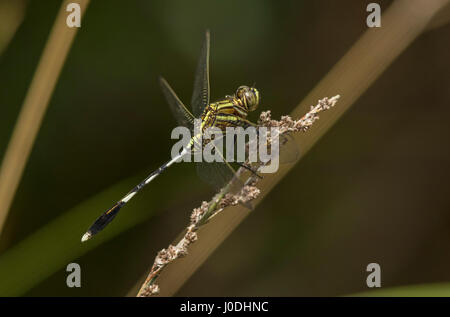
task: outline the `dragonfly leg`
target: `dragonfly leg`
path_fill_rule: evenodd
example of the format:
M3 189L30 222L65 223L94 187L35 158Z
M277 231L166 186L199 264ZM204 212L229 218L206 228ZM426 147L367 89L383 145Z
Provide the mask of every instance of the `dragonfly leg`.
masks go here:
M247 169L249 171L254 175L259 178L262 179L263 177L257 173L257 171L253 169L253 168L249 166L244 163L236 162L236 164L243 168Z
M237 117L239 118L238 119L236 125L243 127L244 129L250 127L255 127L256 129L258 126L256 124L246 119ZM257 133L258 133L258 129L257 129Z

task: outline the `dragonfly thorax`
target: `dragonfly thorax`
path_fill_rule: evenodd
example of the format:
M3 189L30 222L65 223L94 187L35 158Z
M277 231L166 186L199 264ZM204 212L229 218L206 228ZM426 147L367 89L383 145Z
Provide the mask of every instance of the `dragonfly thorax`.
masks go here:
M232 96L226 96L226 99L221 100L210 104L205 108L201 116L202 123L201 124L201 130L203 133L206 129L214 126L224 131L228 127L236 127L234 126L246 127L250 124L246 119L250 108L253 110L257 105L259 97L258 92L250 91L241 91L238 90L240 94L240 99L236 94Z

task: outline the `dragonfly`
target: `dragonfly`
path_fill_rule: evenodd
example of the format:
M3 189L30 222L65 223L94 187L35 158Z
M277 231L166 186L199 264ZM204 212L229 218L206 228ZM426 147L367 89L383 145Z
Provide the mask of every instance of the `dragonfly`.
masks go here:
M234 95L227 95L224 99L210 103L209 59L210 55L210 34L207 30L198 62L194 82L194 86L191 101L192 113L190 112L164 78L160 77L159 80L163 94L172 112L179 124L193 129L194 119L201 119L200 134L212 127L225 131L227 127L242 127L257 126L246 118L249 112L254 111L260 103L260 93L256 88L247 86L239 86ZM112 207L98 217L82 237L81 242L87 241L106 227L116 216L121 208L126 204L142 189L191 150L195 151L205 146L201 140L201 135L197 134L193 136L187 145L182 149L180 153L151 173L141 182L137 185ZM236 174L231 164L224 159L223 162L197 162L197 172L201 178L215 186L219 187L232 179ZM244 164L237 164L246 168L255 173L252 169Z

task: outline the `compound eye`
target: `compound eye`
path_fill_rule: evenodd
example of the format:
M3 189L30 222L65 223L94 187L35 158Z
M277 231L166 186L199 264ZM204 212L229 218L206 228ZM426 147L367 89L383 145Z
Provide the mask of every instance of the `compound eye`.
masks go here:
M250 91L246 91L245 93L245 97L247 101L250 105L254 104L255 100L255 95Z
M255 89L253 87L249 93L250 96L247 97L249 109L250 111L254 111L257 107L259 103L259 92Z
M245 93L246 93L246 89L242 86L238 88L236 92L236 96L238 99L242 99L243 98Z

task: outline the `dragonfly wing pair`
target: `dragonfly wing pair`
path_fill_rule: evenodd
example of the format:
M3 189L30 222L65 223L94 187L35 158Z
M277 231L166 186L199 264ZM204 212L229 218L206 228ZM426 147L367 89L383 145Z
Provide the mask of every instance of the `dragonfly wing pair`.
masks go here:
M209 30L208 32L207 30L204 42L198 62L194 83L193 92L191 100L192 109L192 113L189 111L164 78L160 77L160 85L163 93L175 118L179 124L193 129L194 119L196 118L200 118L205 108L209 105L210 97L209 67L210 37Z
M189 128L193 131L194 118L200 118L203 113L205 108L209 105L210 101L209 59L210 53L210 34L207 30L198 62L194 82L193 92L191 100L192 112L190 112L164 78L160 78L160 82L161 88L172 112L178 123ZM220 188L232 179L236 174L234 168L224 159L223 155L219 154L223 158L223 162L198 162L196 165L197 173L201 179L216 188ZM222 150L214 145L217 152Z

